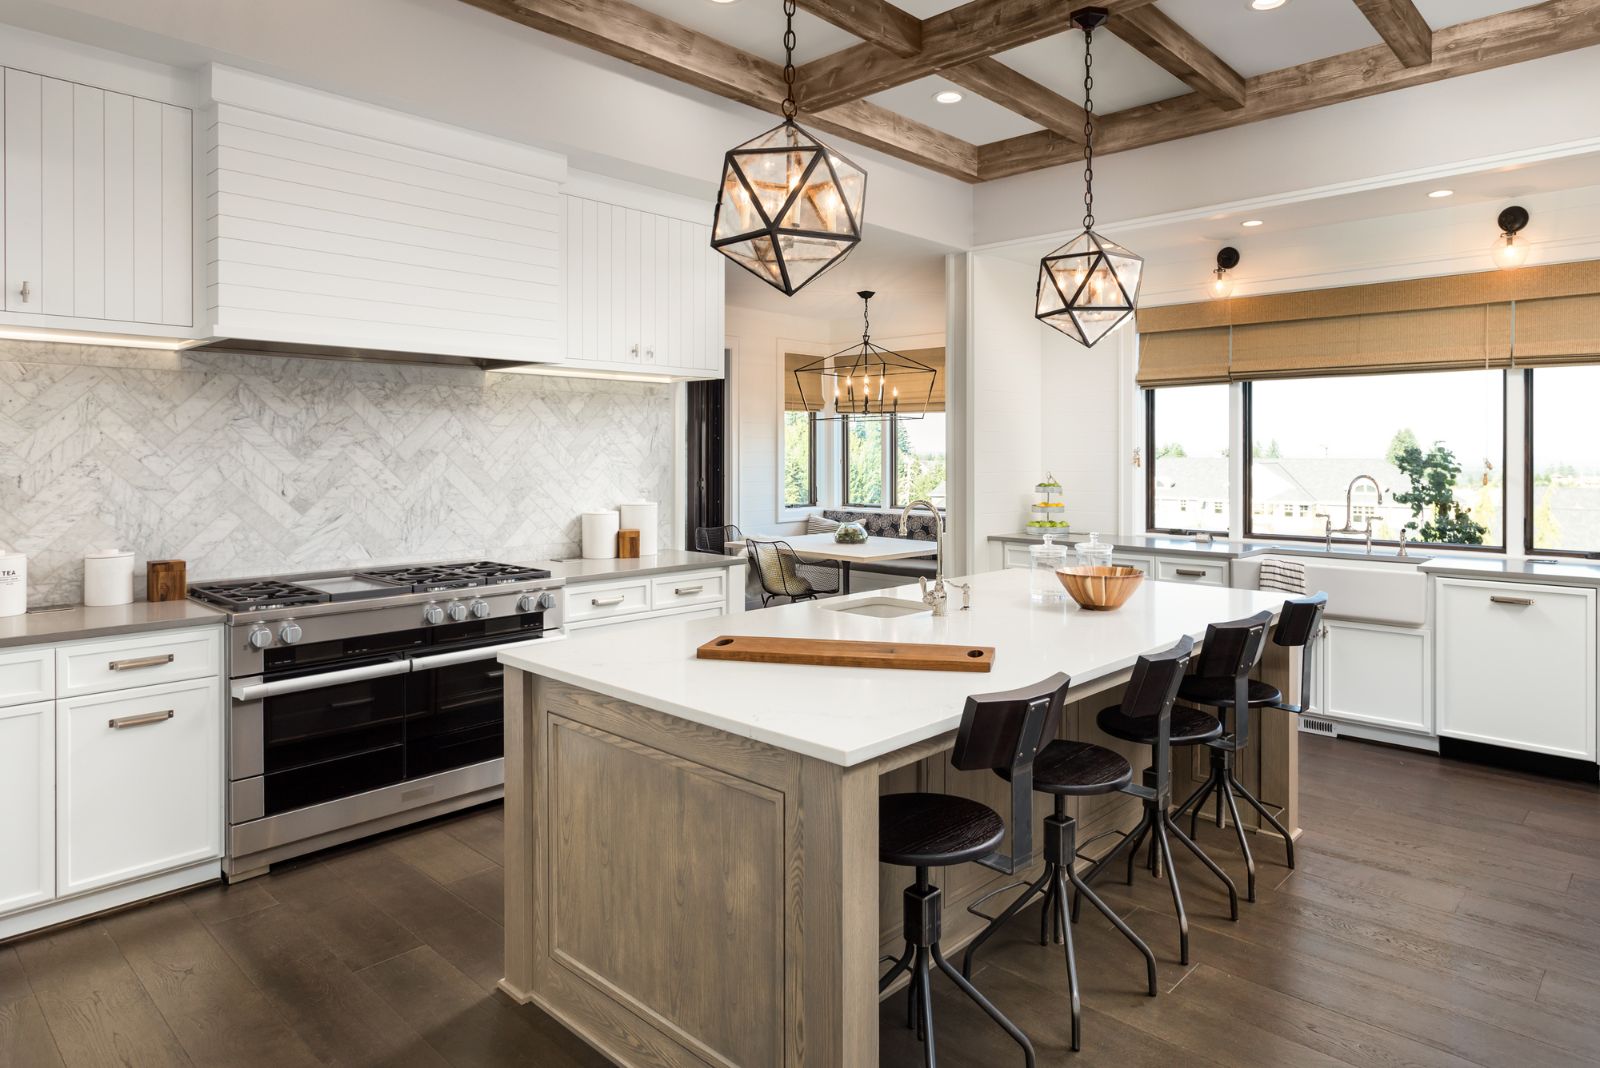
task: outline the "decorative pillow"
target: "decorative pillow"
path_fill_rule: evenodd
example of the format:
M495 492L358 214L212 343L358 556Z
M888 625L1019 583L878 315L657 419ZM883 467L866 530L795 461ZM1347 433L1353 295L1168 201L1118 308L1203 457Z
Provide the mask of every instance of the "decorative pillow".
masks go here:
M829 533L834 533L841 524L838 520L815 514L809 514L806 520L806 534Z

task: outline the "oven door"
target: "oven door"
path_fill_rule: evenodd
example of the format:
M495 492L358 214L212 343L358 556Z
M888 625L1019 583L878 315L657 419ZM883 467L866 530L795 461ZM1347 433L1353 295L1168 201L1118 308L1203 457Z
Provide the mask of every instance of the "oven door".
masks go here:
M413 658L413 702L407 714L405 727L406 778L413 779L503 756L503 667L497 661L498 654L514 642Z

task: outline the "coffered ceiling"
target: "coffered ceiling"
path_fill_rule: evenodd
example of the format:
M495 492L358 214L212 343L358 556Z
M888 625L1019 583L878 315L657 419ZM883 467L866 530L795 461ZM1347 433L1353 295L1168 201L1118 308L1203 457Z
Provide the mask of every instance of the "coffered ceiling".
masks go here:
M1600 44L1600 0L1286 0L1272 11L1253 10L1250 0L1099 0L1112 19L1095 40L1096 148L1112 153ZM984 181L1081 159L1083 39L1070 25L1071 2L1046 0L798 0L796 63L802 122L963 180ZM463 0L519 22L726 97L773 112L782 96L782 0ZM937 103L935 93L959 91L959 103Z

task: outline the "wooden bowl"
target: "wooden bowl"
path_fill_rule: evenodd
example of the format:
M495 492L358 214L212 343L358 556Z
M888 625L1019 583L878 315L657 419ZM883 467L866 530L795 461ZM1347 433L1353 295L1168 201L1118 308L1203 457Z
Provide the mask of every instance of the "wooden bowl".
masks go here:
M1144 573L1138 568L1126 566L1073 566L1057 569L1057 576L1071 597L1084 609L1096 611L1109 611L1118 608L1130 598L1142 581Z

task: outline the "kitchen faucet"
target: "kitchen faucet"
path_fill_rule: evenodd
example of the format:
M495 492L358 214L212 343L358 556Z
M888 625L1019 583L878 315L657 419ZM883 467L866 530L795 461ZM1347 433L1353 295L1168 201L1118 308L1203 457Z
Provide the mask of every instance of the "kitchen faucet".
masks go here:
M936 574L934 586L930 591L925 576L919 576L923 602L930 607L935 618L946 615L947 595L943 569L943 519L936 506L926 499L918 499L909 503L902 512L897 530L902 538L908 535L907 520L913 510L921 506L933 516L935 537ZM970 607L970 585L950 584L963 591L963 611Z
M1315 517L1325 518L1325 547L1328 552L1332 550L1332 538L1334 534L1365 534L1365 550L1368 555L1372 553L1373 515L1368 515L1364 528L1353 527L1353 491L1355 486L1362 481L1370 482L1377 494L1377 504L1383 504L1383 491L1375 478L1368 474L1361 474L1352 479L1347 488L1346 501L1346 519L1343 527L1337 529L1332 528L1330 515L1323 513L1315 513ZM1402 537L1402 556L1404 543Z

